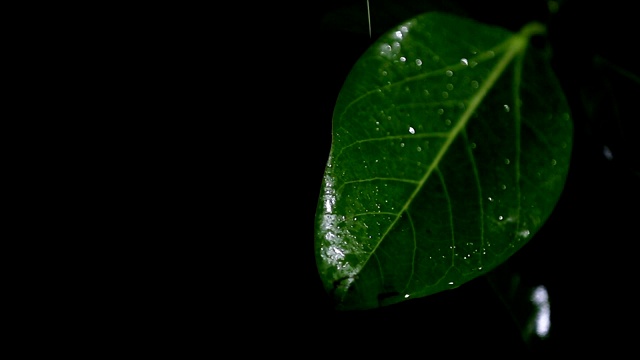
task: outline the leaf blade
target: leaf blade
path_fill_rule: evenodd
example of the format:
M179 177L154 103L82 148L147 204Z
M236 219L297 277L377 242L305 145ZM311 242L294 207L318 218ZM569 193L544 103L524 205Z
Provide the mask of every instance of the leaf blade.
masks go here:
M427 13L399 26L378 40L358 61L347 78L336 103L333 122L333 139L316 214L316 258L325 289L334 296L339 308L354 309L378 307L456 287L497 266L523 245L520 238L530 238L551 211L554 202L543 204L536 220L520 223L522 204L520 160L522 119L529 123L529 115L522 117L521 107L522 69L529 36L540 28L526 28L519 34L442 13ZM568 151L560 151L563 165L552 188L556 200L568 168ZM497 191L500 184L514 188L509 196L502 194L499 202L507 205L494 206L492 198L484 193ZM571 126L568 116L562 124L560 133L567 149ZM569 114L566 102L560 95L559 107L552 114ZM494 242L501 250L487 256L488 248ZM508 172L500 162L510 158L514 161ZM536 213L527 208L525 216ZM556 152L555 139L550 148ZM495 114L498 105L503 112Z

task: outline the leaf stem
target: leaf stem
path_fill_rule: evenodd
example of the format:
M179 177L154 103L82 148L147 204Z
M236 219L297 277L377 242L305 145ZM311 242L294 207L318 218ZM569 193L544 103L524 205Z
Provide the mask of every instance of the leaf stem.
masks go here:
M539 22L531 22L523 26L519 32L520 35L528 39L529 38L536 35L542 35L546 34L547 30L546 26L543 24Z

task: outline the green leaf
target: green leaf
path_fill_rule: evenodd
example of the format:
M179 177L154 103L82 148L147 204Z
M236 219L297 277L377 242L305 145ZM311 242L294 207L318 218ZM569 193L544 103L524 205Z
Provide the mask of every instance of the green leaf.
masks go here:
M315 243L317 266L325 288L342 310L375 308L455 288L489 271L506 260L530 240L550 215L562 191L569 166L573 131L568 104L543 52L529 45L530 37L544 33L544 26L534 23L526 26L518 33L445 13L431 12L414 18L384 34L358 60L347 77L337 99L333 116L332 142L319 197L315 227Z

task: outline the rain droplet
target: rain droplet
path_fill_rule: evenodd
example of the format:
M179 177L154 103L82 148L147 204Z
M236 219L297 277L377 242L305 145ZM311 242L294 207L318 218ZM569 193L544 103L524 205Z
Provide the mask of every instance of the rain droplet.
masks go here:
M438 114L441 115L444 113L444 109L441 108L437 110Z
M406 62L406 57L402 56L401 58L400 56L400 61L402 62Z
M446 85L447 90L453 90L453 86L454 88L453 84L450 83Z
M392 49L391 45L389 44L383 44L380 48L380 54L384 56L388 56Z
M418 153L419 152L423 149L419 146L417 148ZM420 165L420 163L417 164Z
M478 81L474 81L476 80L472 81L471 80L471 85L472 87L477 89L479 86L479 85Z
M505 157L504 163L505 161L505 164L509 165L510 163L510 159L506 158Z
M400 146L403 147L406 145L404 143L400 143Z
M451 120L450 119L446 119L445 122L446 125L451 125Z
M463 64L465 66L469 65L468 64L468 60L466 58L462 58L460 61L462 65Z
M416 59L415 61L418 66L421 66L422 64L422 60L420 59Z
M503 106L503 107L505 111L506 112L510 112L510 107L506 104L504 105Z
M551 164L553 166L555 166L557 163L558 162L554 159L552 159Z
M498 220L501 221L505 218L502 216L498 216Z
M448 94L449 96L448 92L442 92L442 97L444 98L448 98Z
M413 127L409 127L409 131L411 134L415 134L415 129Z
M449 70L447 70L446 73L447 76L449 77L453 76L453 71Z

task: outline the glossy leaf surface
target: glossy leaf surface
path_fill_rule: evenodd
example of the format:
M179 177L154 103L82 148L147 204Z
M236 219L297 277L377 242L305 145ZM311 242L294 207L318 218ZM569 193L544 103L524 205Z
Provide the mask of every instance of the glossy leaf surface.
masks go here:
M542 33L545 29L537 23L526 26L518 33L444 13L432 12L414 18L384 34L358 60L345 80L334 109L331 149L325 171L316 216L316 261L325 289L335 299L337 309L366 309L388 305L457 287L495 268L527 243L550 215L562 191L569 165L572 142L572 124L568 105L546 58L529 44L530 37Z

